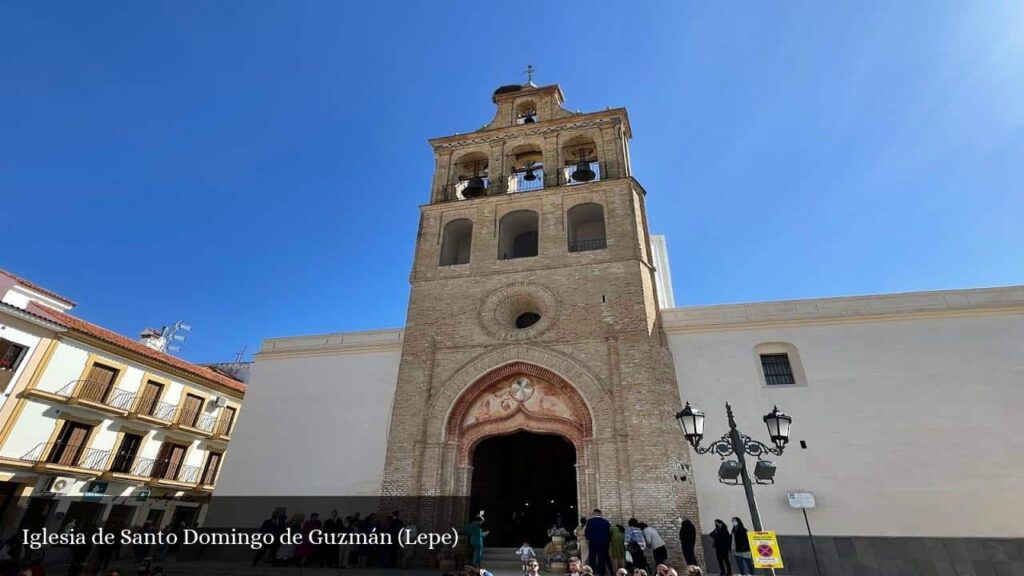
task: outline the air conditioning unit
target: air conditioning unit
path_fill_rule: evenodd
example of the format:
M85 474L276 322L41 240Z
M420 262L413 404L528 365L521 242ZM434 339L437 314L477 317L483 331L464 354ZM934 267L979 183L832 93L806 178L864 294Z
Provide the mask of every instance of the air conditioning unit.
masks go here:
M217 396L214 398L214 402L217 407L225 407L227 404L227 398L222 396Z
M44 493L57 494L66 494L74 482L74 478L62 477L52 477L47 483L43 491Z

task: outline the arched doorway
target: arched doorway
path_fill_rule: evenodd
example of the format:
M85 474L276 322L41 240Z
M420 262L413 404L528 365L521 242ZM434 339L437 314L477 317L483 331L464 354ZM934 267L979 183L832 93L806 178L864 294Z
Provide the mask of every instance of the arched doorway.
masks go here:
M542 546L546 540L546 529L556 522L571 530L578 515L576 466L576 449L570 441L558 435L521 431L510 434L485 438L474 447L471 461L473 469L471 488L470 509L473 515L485 510L485 528L490 532L486 540L487 546L506 547L517 547L526 540L536 547Z
M539 487L558 506L565 502L566 510L562 512L563 526L572 530L579 509L595 504L593 489L596 480L592 466L593 417L590 408L578 390L564 378L547 368L521 361L513 361L479 376L455 398L446 419L446 456L452 464L451 493L470 497L470 510L456 512L453 521L466 522L481 509L475 504L494 501L488 495L519 490L519 484L532 481L529 466L508 466L503 460L513 462L534 461L535 465L558 476L552 487ZM511 504L490 505L493 511L505 514L500 523L497 514L485 514L488 529L494 530L497 524L512 520L511 512L523 512ZM531 543L536 546L543 545L547 528L553 518L541 513L529 521L531 526L547 522L539 536L531 536ZM515 529L503 534L493 532L486 542L489 547L517 538ZM522 499L522 509L528 501L535 505L531 499ZM520 546L522 540L507 545ZM538 470L532 476L544 477Z

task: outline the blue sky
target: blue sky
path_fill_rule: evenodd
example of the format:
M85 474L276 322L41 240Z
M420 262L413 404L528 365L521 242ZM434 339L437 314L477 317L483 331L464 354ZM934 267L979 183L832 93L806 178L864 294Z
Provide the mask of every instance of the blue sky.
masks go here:
M78 315L126 334L183 318L195 327L181 355L193 361L227 360L266 337L402 326L419 206L428 196L433 161L426 138L473 130L492 118L491 90L521 80L527 62L537 67L537 83L561 83L569 108L589 111L624 105L632 116L634 173L647 190L650 227L668 238L678 305L1024 284L1024 4L1017 2L816 2L514 3L514 7L482 2L404 4L324 2L0 3L0 265L79 301Z

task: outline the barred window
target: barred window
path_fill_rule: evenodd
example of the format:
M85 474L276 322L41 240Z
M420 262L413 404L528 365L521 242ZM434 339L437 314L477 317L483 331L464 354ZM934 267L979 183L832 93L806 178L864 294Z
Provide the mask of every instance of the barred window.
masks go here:
M773 353L771 354L761 354L760 358L766 382L769 385L788 385L796 383L792 367L787 353Z

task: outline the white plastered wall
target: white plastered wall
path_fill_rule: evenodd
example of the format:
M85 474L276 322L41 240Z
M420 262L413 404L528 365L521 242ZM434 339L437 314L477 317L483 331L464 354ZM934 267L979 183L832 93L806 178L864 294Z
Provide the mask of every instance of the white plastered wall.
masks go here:
M230 458L226 459L215 494L219 496L370 496L379 494L391 412L401 352L400 330L294 338L265 342L261 353L256 356L244 406L232 438ZM357 343L362 340L393 341L393 345L364 348L326 345L332 338Z
M816 494L819 506L809 514L815 532L830 535L979 536L1024 537L1023 507L1024 437L1014 432L1020 427L1024 398L1024 311L1007 312L796 324L777 323L763 327L749 324L669 333L669 343L674 355L682 398L707 411L706 441L714 440L726 431L724 402L732 401L741 431L763 441L769 440L761 417L775 405L793 417L793 440L783 456L771 458L779 465L775 485L754 487L766 527L789 535L806 533L802 515L788 506L786 492L803 488ZM708 530L714 518L749 517L742 489L717 482L718 457L693 456L702 525ZM762 383L754 347L762 342L788 342L798 349L808 385L768 387ZM722 318L730 316L729 307L718 307Z

